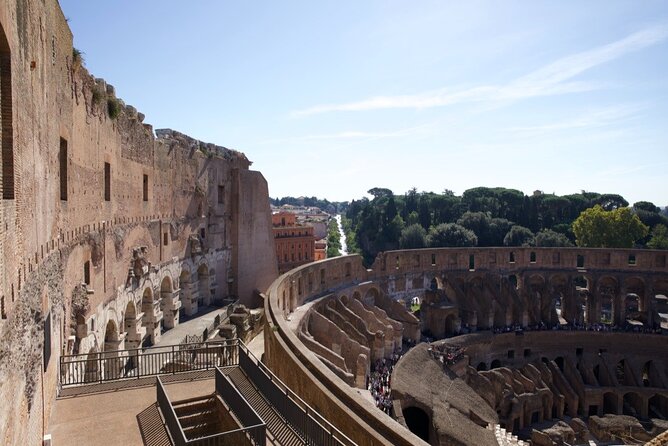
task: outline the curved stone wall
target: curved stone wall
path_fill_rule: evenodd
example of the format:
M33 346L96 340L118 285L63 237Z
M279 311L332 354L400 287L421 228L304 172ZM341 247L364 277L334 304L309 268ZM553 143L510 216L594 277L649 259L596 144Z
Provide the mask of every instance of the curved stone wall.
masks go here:
M379 254L371 268L366 270L358 256L349 256L317 262L295 269L279 277L268 290L265 304L268 317L268 328L265 332L266 360L278 376L351 438L361 444L408 444L421 441L370 404L345 382L356 381L339 366L350 362L325 345L313 347L313 339L305 339L302 321L315 308L330 305L328 301L354 296L363 302L372 303L377 295L406 300L417 297L423 300L422 310L427 314L425 324L437 337L465 331L494 330L516 325L549 328L601 324L622 326L628 318L642 325L642 330L659 330L668 292L668 270L665 251L564 248L445 248L386 252ZM479 356L490 365L497 356L508 355L507 349L499 353L483 353L483 346ZM552 336L551 340L560 346L571 342L569 337L559 338ZM534 354L542 347L527 347ZM629 334L641 338L651 334Z
M179 324L180 313L195 314L199 306L232 297L250 305L261 302L258 295L277 277L267 185L260 172L249 171L250 162L243 153L199 141L172 130L154 130L137 110L117 97L114 87L88 73L72 46L72 33L56 0L0 2L0 133L1 137L0 266L0 400L13 402L0 405L0 444L39 444L47 431L49 416L58 381L58 362L61 354L106 351L159 341L161 331Z

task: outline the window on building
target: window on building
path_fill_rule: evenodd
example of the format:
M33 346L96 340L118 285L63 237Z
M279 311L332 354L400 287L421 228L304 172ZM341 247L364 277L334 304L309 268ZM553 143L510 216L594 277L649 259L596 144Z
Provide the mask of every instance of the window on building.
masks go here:
M44 323L44 333L43 356L43 370L46 371L50 360L51 352L51 316L50 311L46 317Z
M12 102L11 55L9 45L5 35L4 30L0 24L0 120L2 175L2 197L7 200L14 199L14 162L13 143Z
M68 161L68 147L67 142L64 138L60 138L59 161L60 187L60 199L67 202L68 196L68 177L67 173Z
M582 255L577 255L576 262L576 267L579 268L583 268L584 266L584 256Z
M144 174L143 177L143 201L148 201L149 188L148 175Z
M535 263L536 261L536 254L535 252L531 252L530 255L530 263Z
M205 228L200 228L200 236L203 240L205 238L206 232Z
M90 261L86 261L84 264L84 282L86 285L90 285L91 281L90 280Z
M224 202L224 198L225 190L224 186L220 185L218 187L218 204L223 204Z
M636 255L634 254L630 254L628 257L628 264L634 266L636 265Z
M110 163L105 162L104 165L104 200L106 201L110 201L111 199L111 180Z
M163 245L166 246L168 245L168 233L166 232L164 233L163 234Z

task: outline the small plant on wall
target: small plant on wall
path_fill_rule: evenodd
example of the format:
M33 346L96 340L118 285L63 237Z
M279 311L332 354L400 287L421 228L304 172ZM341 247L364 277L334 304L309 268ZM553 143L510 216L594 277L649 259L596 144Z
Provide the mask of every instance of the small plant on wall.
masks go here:
M107 105L109 117L112 119L116 119L119 115L121 111L121 106L120 101L116 98L111 97L107 99Z

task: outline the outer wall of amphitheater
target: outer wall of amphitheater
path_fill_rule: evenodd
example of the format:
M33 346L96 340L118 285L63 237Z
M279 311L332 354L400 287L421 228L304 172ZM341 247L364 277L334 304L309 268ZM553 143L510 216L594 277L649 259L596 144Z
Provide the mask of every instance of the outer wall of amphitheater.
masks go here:
M0 1L0 121L2 153L0 216L0 402L0 444L41 444L57 388L59 356L63 353L84 353L134 347L157 340L162 330L178 324L180 314L193 314L201 306L231 297L249 305L276 277L267 186L262 174L249 170L250 162L242 153L204 143L170 130L154 131L142 114L116 97L113 86L91 76L74 56L71 31L56 0Z
M668 271L665 251L561 248L446 248L388 252L379 254L371 269L365 270L358 255L325 260L294 269L278 278L269 289L265 301L268 327L265 331L266 361L279 377L352 439L360 444L414 444L419 440L406 429L399 427L332 372L296 337L294 320L304 315L298 310L301 305L331 295L365 295L369 289L376 289L394 298L411 298L442 289L445 281L459 284L468 290L492 277L513 278L513 301L508 301L508 308L495 308L492 303L476 302L470 319L456 321L456 325L477 323L482 328L493 327L496 323L529 325L550 322L553 313L543 307L550 307L540 295L560 296L563 317L571 323L597 322L602 316L618 322L626 316L624 302L625 296L634 296L638 311L646 318L656 317L658 295L668 295ZM622 345L597 347L594 341L584 333L571 332L557 338L537 332L515 357L521 361L526 349L533 355L557 355L598 354L599 350L609 348L611 356L618 354L618 349L636 344L639 339L659 338L655 335L628 334ZM486 361L488 368L492 360L502 358L508 366L508 349L518 341L502 334L494 342L472 348L472 361ZM444 319L437 321L444 334L448 329ZM609 303L609 314L604 310Z

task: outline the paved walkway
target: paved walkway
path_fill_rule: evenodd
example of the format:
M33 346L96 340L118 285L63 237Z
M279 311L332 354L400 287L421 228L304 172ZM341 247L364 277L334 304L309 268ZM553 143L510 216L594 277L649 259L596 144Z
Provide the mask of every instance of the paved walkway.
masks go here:
M200 336L206 328L212 325L216 316L220 315L221 321L225 319L227 315L227 307L222 308L209 306L204 308L191 319L178 324L175 328L168 330L160 336L160 340L153 346L164 346L177 345L181 343L187 335L196 335Z
M263 329L249 342L247 346L249 350L258 360L262 360L262 356L265 350L264 345L264 334Z
M53 445L64 445L91 446L109 444L128 446L172 446L162 421L156 401L156 389L154 385L144 387L129 389L118 388L114 391L101 392L56 400L52 412L48 432L52 434ZM166 391L172 400L179 400L199 396L209 395L215 391L214 379L202 379L193 381L165 384Z

